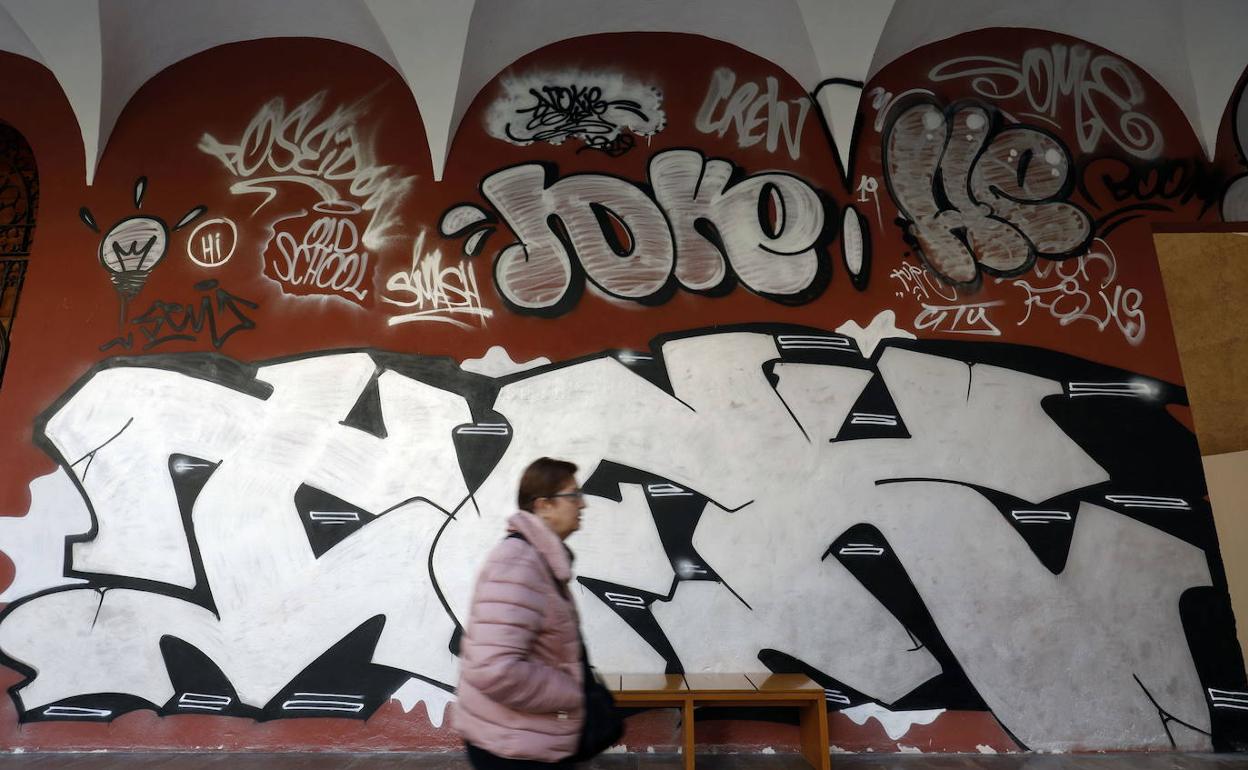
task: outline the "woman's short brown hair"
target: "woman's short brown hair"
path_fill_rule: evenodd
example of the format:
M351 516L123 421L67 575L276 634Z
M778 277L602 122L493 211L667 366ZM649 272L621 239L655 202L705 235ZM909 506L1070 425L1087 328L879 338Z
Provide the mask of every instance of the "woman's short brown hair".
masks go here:
M525 469L519 485L518 504L520 509L532 512L535 500L557 494L569 479L575 481L576 465L567 461L541 457L533 462Z

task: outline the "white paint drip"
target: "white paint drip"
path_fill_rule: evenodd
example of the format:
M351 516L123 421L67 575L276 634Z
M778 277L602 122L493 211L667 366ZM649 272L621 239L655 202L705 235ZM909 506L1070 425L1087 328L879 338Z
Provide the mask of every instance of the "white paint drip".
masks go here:
M898 744L898 752L905 754L923 754L922 750L917 747Z
M64 469L60 468L53 472L35 479L29 484L31 505L27 514L20 517L0 517L0 548L15 564L15 579L0 595L0 602L9 602L48 588L84 583L86 581L64 577L64 541L67 536L85 533L91 529L91 517L82 497Z
M464 360L461 364L461 369L483 375L494 377L500 377L550 364L550 359L543 357L538 357L525 362L515 362L502 346L495 345L489 348L481 358Z
M912 726L932 724L946 709L906 711L893 711L874 703L865 703L858 706L842 710L841 713L860 726L865 724L869 718L875 718L880 723L891 740L896 740L904 736Z
M393 693L390 699L399 701L405 713L409 713L420 702L424 702L430 723L436 728L441 728L444 721L446 706L455 700L454 694L428 683L423 680L413 677L408 680L405 684Z
M860 326L852 319L847 321L835 329L837 333L847 336L855 340L864 356L869 358L883 339L890 338L917 339L914 334L903 329L899 329L895 324L896 318L892 309L880 311L865 328Z
M990 746L982 744L977 744L976 749L980 754L996 754L998 753L995 749Z

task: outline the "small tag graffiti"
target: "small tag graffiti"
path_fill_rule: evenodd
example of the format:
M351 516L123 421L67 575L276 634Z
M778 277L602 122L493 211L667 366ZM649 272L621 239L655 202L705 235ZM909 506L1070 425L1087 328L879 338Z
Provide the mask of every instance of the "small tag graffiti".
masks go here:
M1132 345L1142 344L1147 332L1147 319L1143 308L1145 297L1140 289L1119 283L1117 256L1105 240L1097 237L1088 251L1072 259L1056 262L1037 262L1027 274L1016 278L997 278L993 283L1021 289L1022 316L1014 322L1014 326L1025 326L1047 316L1063 327L1080 322L1092 323L1099 333L1114 328ZM893 296L915 300L921 308L912 322L915 329L964 334L1000 335L1000 331L989 317L989 309L1001 306L1018 307L1012 302L1003 301L957 304L961 294L957 287L945 284L927 267L903 259L900 267L890 271L889 277L897 282ZM1007 322L1017 317L1015 310L999 311L1007 314Z
M223 265L233 256L237 244L238 236L237 227L231 219L222 217L205 220L195 228L187 240L186 249L188 257L192 263L200 267L211 268Z
M746 148L764 141L767 152L776 153L782 138L789 157L795 161L801 156L801 138L811 100L805 96L787 100L780 98L778 80L774 77L767 77L762 85L748 81L738 84L736 74L731 69L720 67L713 74L703 102L695 121L696 128L703 133L724 137L730 130L735 134L739 147Z
M369 294L368 285L371 279L368 252L363 250L357 225L350 217L361 212L360 206L339 200L334 203L317 203L312 209L318 216L312 220L306 210L280 221L275 235L264 255L264 272L281 286L284 293L298 295L338 296L363 305ZM291 229L302 229L301 235Z
M194 342L202 339L201 333L207 330L209 340L214 349L220 349L235 332L256 328L254 321L247 315L247 311L259 309L259 304L234 295L220 287L217 280L207 280L195 284L194 289L202 295L198 299L183 304L156 300L141 314L129 319L129 325L139 332L138 342L142 343L140 350L146 351L175 340ZM132 350L137 340L133 329L122 336L117 337L99 346L102 352L118 347L126 350Z
M1005 304L999 301L941 306L923 304L923 309L914 320L915 330L931 330L957 334L992 336L1000 336L1001 332L989 317L989 309Z
M424 231L413 244L410 268L392 274L386 282L386 291L391 293L382 296L381 301L408 311L390 317L387 324L391 326L417 322L447 323L465 329L473 327L451 316L463 316L479 319L482 325L493 315L493 310L483 307L473 266L463 259L443 267L441 250L436 249L426 254L424 250Z
M1139 345L1146 337L1147 325L1143 308L1144 296L1140 289L1118 285L1118 268L1116 256L1106 241L1098 238L1094 242L1094 248L1075 259L1055 263L1037 264L1030 275L1009 282L1024 291L1026 313L1017 325L1023 325L1032 318L1033 311L1038 309L1037 317L1045 311L1063 327L1079 321L1092 322L1101 333L1113 324L1131 345Z
M921 265L917 265L903 259L901 267L893 270L889 273L889 277L899 282L902 290L895 292L895 296L902 297L908 295L918 300L926 300L935 295L947 301L956 301L958 297L957 289L944 284L932 272Z
M577 152L594 149L615 158L635 147L635 136L651 137L665 127L666 119L662 106L662 94L657 88L633 80L616 72L560 72L533 72L506 80L503 85L504 94L491 105L486 121L487 132L496 138L521 146L542 142L557 146L570 138L579 140L584 144Z

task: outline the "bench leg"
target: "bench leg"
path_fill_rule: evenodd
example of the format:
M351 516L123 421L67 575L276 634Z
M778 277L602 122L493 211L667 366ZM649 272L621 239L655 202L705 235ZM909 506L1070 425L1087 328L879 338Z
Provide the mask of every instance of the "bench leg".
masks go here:
M681 729L683 742L684 766L685 770L695 770L694 712L692 699L685 699L682 706L682 725Z
M800 713L800 730L802 754L815 770L830 770L829 743L826 704L821 699L801 708Z

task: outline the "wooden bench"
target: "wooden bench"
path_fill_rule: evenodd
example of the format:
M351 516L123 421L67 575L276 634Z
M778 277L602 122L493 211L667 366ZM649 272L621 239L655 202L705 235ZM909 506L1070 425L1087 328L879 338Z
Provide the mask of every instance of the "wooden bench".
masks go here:
M676 707L682 710L681 724L684 767L688 770L695 768L694 708L715 706L728 707L786 707L799 709L802 754L816 770L830 770L829 744L825 695L822 687L804 675L757 673L735 674L726 673L673 675L616 673L602 675L621 707Z

